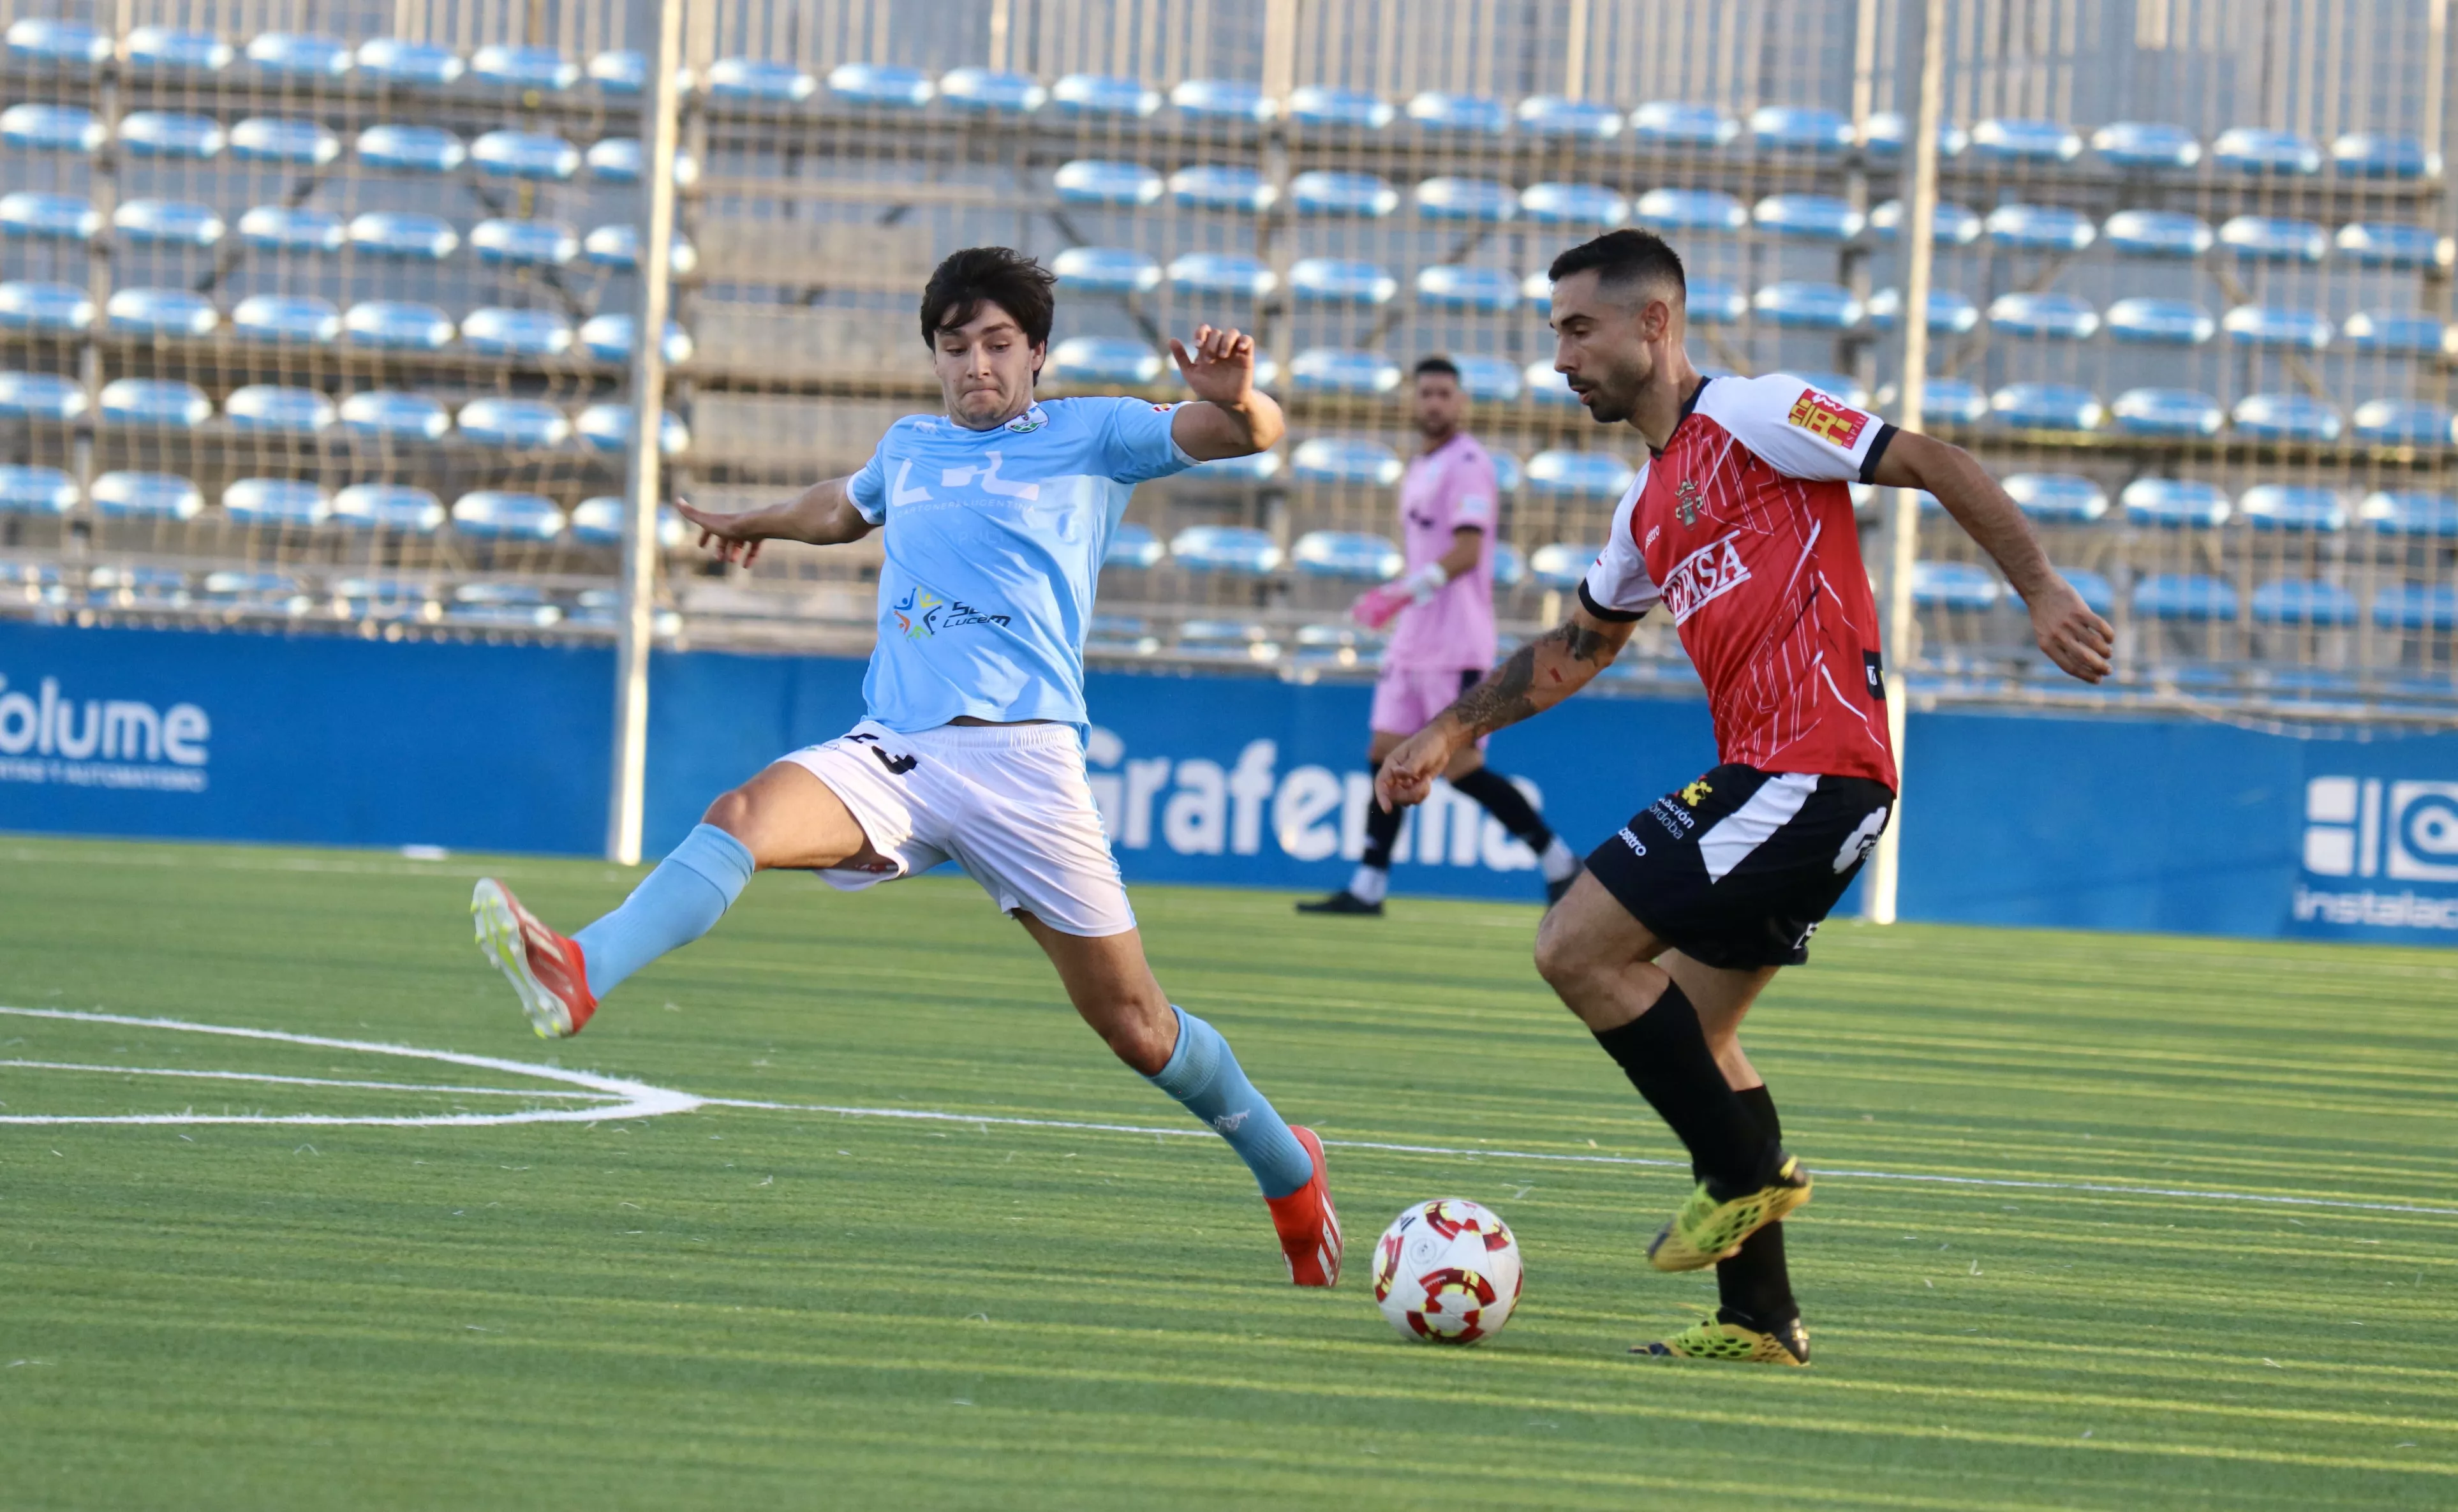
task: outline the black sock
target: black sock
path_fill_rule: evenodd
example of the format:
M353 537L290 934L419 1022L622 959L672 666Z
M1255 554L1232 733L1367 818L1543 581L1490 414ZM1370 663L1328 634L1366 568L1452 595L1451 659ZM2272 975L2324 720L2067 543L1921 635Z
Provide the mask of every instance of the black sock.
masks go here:
M1798 1317L1800 1310L1789 1283L1781 1222L1759 1229L1743 1242L1738 1253L1715 1267L1720 1304L1718 1316L1724 1321L1766 1331ZM1781 1130L1775 1104L1764 1085L1740 1090L1736 1094L1757 1119L1768 1138L1781 1144Z
M1757 1191L1773 1172L1780 1146L1727 1083L1705 1040L1696 1009L1677 985L1668 981L1659 1000L1632 1023L1594 1033L1599 1044L1622 1067L1635 1087L1680 1138L1703 1176L1722 1195Z
M1508 778L1488 767L1480 767L1451 784L1460 792L1473 799L1503 824L1505 829L1541 856L1553 839L1553 834L1526 797Z
M1386 812L1378 801L1369 798L1365 821L1366 843L1361 858L1362 864L1379 870L1387 871L1391 863L1392 851L1406 818L1404 810L1396 807ZM1379 775L1382 762L1376 760L1370 764L1369 775Z

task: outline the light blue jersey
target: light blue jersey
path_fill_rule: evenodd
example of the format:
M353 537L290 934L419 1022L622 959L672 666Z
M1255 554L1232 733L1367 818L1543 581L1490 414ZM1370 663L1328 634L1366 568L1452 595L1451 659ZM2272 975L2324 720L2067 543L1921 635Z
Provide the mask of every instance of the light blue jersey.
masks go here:
M1086 726L1082 656L1100 565L1134 486L1195 465L1170 437L1176 407L1124 398L1075 398L1038 404L1001 427L971 431L944 417L908 416L890 426L871 459L847 486L851 501L865 519L884 527L885 557L879 579L878 641L864 686L869 718L902 734L933 729L965 715L999 722L1043 719Z

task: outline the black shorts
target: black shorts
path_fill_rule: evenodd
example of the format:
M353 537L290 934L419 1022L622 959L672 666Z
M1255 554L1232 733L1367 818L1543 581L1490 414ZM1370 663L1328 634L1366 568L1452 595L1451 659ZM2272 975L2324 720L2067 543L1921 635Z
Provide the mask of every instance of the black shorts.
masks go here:
M1866 778L1772 774L1727 763L1649 805L1587 857L1586 867L1641 924L1675 948L1708 966L1740 969L1799 964L1807 960L1807 942L1856 875L1889 818L1895 796L1885 785Z

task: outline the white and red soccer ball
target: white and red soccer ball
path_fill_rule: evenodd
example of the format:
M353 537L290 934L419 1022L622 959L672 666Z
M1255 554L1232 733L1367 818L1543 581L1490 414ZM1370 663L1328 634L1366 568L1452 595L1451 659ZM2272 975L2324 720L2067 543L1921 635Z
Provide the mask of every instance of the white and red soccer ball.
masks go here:
M1374 1252L1373 1295L1383 1314L1406 1338L1467 1346L1497 1333L1509 1319L1519 1297L1523 1277L1521 1255L1514 1236L1497 1213L1470 1200L1452 1198L1426 1202L1404 1211L1384 1232Z

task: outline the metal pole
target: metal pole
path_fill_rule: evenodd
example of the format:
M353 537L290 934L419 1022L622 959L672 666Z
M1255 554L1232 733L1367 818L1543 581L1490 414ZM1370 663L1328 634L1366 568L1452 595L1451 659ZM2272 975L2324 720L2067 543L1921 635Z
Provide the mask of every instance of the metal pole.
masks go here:
M1943 112L1947 0L1926 0L1918 107L1910 126L1912 183L1899 235L1906 253L1901 319L1905 333L1896 425L1906 432L1922 429L1928 344L1927 310L1933 270L1933 224L1937 204L1938 134ZM1886 715L1898 767L1899 792L1895 814L1873 855L1864 913L1871 922L1888 925L1897 920L1907 693L1904 668L1910 655L1915 627L1911 588L1917 543L1917 502L1909 490L1892 489L1887 502L1885 632Z
M629 381L632 433L627 458L612 775L606 846L607 859L621 865L635 865L641 857L652 631L665 379L662 341L669 312L678 105L675 78L680 63L682 0L633 0L631 35L651 39L641 117L643 158L637 260L638 287Z

